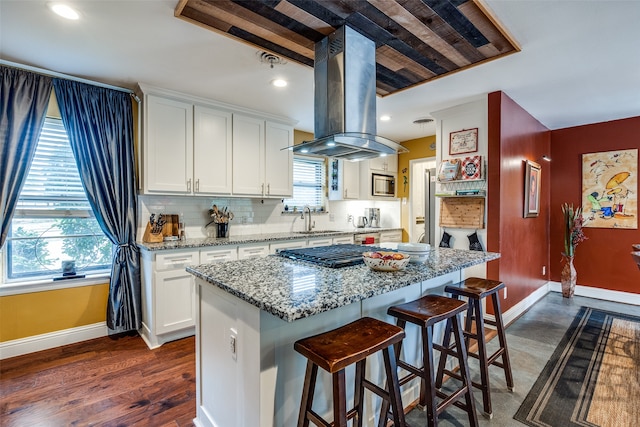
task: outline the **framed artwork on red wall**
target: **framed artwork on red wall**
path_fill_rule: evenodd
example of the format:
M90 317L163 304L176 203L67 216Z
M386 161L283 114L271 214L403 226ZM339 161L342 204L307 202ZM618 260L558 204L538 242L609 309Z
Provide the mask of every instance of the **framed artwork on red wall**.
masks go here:
M540 164L527 160L525 163L525 177L524 184L525 182L524 195L524 216L525 218L538 216L540 211L540 191L541 169Z
M584 227L599 228L637 229L638 203L638 181L637 177L638 169L638 149L629 149L595 153L586 153L582 155L582 202Z

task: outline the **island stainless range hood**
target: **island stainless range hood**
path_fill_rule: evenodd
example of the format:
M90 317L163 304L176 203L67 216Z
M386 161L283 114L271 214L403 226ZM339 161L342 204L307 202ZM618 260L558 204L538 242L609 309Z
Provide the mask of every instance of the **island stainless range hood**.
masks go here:
M294 153L319 155L350 160L361 160L409 151L401 145L386 138L376 135L376 76L375 43L348 26L343 26L317 43L315 47L315 63L314 67L315 85L314 112L315 116L314 131L316 139L292 146Z

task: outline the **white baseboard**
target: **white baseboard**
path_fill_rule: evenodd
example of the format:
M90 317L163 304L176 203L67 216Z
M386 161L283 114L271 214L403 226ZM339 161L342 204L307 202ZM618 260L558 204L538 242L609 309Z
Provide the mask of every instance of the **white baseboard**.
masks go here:
M637 294L624 292L593 287L576 285L574 292L574 295L579 296L583 296L598 299L615 302L636 305L640 305L640 294ZM561 282L549 282L549 287L550 291L561 293Z
M528 310L531 307L539 300L543 297L550 291L549 286L549 281L547 283L519 302L508 310L502 313L503 321L504 325L507 326ZM485 319L495 321L495 315L485 314Z
M108 329L105 322L100 322L94 324L82 326L24 338L3 342L0 343L0 360L39 351L101 337L108 336Z

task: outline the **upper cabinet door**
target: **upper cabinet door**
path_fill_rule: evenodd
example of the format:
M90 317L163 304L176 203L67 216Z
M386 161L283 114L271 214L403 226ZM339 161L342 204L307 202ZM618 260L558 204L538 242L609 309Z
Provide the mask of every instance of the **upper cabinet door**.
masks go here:
M252 195L263 196L265 191L264 174L264 140L265 136L264 129L264 120L235 114L233 116L233 195Z
M193 189L194 194L231 194L232 188L232 113L201 106L195 106L194 113L194 150L193 161L194 167L193 180L194 178Z
M144 185L144 190L154 192L188 193L192 191L193 108L192 104L150 95L146 99L145 111L144 166L146 167Z
M271 122L266 122L265 161L265 196L291 197L293 192L293 155L292 151L285 148L293 145L293 127Z

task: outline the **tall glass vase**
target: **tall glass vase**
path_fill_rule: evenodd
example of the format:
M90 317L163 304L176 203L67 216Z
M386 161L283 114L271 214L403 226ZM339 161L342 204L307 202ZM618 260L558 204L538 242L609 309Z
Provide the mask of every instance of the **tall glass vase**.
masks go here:
M573 297L576 284L577 277L577 273L573 264L573 257L568 257L564 256L565 264L562 270L561 275L561 284L563 297L568 298Z

